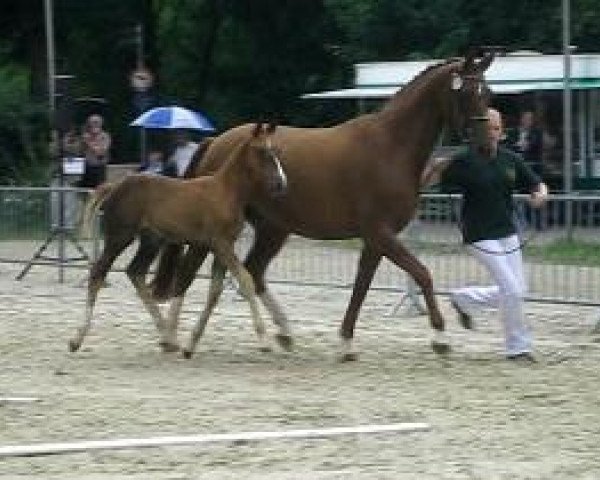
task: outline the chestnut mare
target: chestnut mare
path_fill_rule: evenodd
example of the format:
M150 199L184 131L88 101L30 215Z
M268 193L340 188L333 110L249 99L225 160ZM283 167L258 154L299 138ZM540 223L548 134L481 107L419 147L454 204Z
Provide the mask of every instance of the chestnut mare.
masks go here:
M276 199L265 195L253 198L249 219L255 228L255 240L244 263L254 279L259 297L280 329L279 342L289 347L292 341L286 316L266 285L265 271L290 234L316 239L333 239L362 238L363 245L350 301L341 325L342 360L354 360L357 356L352 343L358 313L383 255L411 275L423 292L434 334L432 346L436 352L449 351L449 345L444 334L445 325L434 295L432 279L428 269L403 246L397 235L413 217L418 203L421 174L443 130L447 127L463 133L468 126L474 129L475 141L483 142L489 95L483 74L493 60L494 54L486 51L481 57L469 53L465 59L452 59L427 68L397 93L378 112L362 115L331 128L300 128L279 126L272 138L281 155L281 159L288 178L288 193ZM174 337L184 293L207 254L207 249L195 245L178 261L176 280L158 277L155 286L157 299L165 293L174 297L167 321ZM248 136L252 125L244 125L225 132L214 139L198 163L195 175L205 175L217 169L229 152ZM176 260L176 253L163 254L164 270Z
M225 272L228 268L239 283L241 292L250 305L254 325L262 350L269 350L255 295L255 287L251 276L238 259L234 250L234 244L243 227L245 207L253 197L265 194L263 198L284 194L287 187L287 180L279 160L270 147L270 137L276 128L271 124L267 128L258 124L247 130L243 142L238 142L221 163L222 167L214 174L185 181L160 176L144 174L132 175L117 183L102 185L93 193L86 207L84 224L88 225L98 209L103 205L104 245L102 253L91 268L88 285L85 320L69 343L70 351L78 350L90 328L93 309L98 292L113 262L137 236L148 239L143 233L150 232L169 241L204 246L215 254L207 303L194 329L186 352L191 355L222 290ZM152 316L159 331L163 348L168 349L169 342L160 313L145 283L147 268L154 257L148 254L147 243L141 241L136 255L127 268L127 273L138 295ZM143 258L150 259L145 264Z

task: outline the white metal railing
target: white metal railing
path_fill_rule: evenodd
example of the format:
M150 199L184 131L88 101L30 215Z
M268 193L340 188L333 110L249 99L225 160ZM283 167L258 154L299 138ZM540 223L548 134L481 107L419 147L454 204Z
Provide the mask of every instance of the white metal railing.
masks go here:
M540 211L533 211L526 206L523 196L516 196L521 218L526 224L524 258L530 286L529 298L544 301L600 305L600 268L591 260L580 259L575 263L555 260L544 250L557 249L556 245L568 238L580 243L597 244L600 250L600 195L561 195L550 195L548 205ZM46 188L0 187L0 261L37 265L57 265L61 268L88 268L87 259L73 260L81 255L71 238L93 259L101 242L99 234L90 239L78 238L77 221L63 225L70 236L54 238L51 243L59 243L63 239L63 257L58 250L52 259L34 258L36 252L56 227L53 200L62 191L76 199L73 218L77 220L88 191L70 188ZM422 195L420 207L414 220L400 235L400 239L425 263L432 273L436 291L443 293L456 286L470 283L489 282L487 274L462 247L459 226L460 196L428 193ZM269 281L351 287L354 280L361 241L317 241L291 236L287 244L273 261L268 271ZM408 290L406 275L385 259L376 273L372 286L376 289ZM248 228L237 242L238 253L243 256L252 242L252 230ZM115 265L115 269L123 269L133 253L130 249ZM571 209L572 225L565 225L567 207ZM208 265L203 265L200 275L208 275Z

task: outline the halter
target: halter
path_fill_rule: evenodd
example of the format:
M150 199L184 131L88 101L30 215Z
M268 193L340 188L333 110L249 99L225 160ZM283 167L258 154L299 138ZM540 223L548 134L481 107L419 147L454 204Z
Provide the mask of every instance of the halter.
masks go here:
M287 180L287 176L284 171L280 160L273 145L270 137L267 137L265 141L266 149L270 157L275 164L276 165L277 173L282 183L282 187L286 190L288 182Z
M462 107L461 94L465 85L465 80L473 80L476 82L477 94L480 99L484 95L484 89L487 88L485 80L482 75L470 74L460 74L456 72L452 72L452 77L451 90L454 92L455 96L454 108L460 110ZM476 115L470 115L467 119L467 125L472 122L482 122L487 121L487 111L486 114Z

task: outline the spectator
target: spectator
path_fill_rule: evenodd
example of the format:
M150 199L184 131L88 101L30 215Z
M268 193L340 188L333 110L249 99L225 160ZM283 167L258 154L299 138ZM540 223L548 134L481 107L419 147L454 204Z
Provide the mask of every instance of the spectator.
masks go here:
M519 127L513 131L513 135L508 140L511 147L516 151L522 155L525 162L541 179L544 175L543 166L543 159L544 137L542 129L538 127L535 118L533 111L527 110L521 114Z
M159 175L163 175L171 177L175 177L178 175L174 164L170 164L165 161L165 157L163 151L157 148L152 148L149 152L146 161L140 165L138 172Z
M82 156L82 140L80 134L76 125L72 124L63 136L62 144L63 156L69 158L74 158Z
M193 142L190 140L188 132L184 130L175 130L173 138L174 148L167 162L168 168L175 168L176 170L177 177L183 178L192 158L198 147L198 143Z
M111 141L111 137L109 133L103 129L103 118L99 115L94 114L87 119L82 137L82 152L85 158L85 167L83 177L80 182L80 186L90 188L94 188L106 180L106 175L107 165L109 161Z

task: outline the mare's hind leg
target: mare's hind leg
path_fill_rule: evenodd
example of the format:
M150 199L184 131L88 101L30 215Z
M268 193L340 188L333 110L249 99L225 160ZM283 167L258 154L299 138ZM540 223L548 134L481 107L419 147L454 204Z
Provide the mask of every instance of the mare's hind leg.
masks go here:
M450 349L450 345L444 331L445 325L443 317L440 311L434 294L432 278L428 270L412 253L408 251L398 239L395 233L386 227L383 227L375 230L374 234L370 236L368 241L384 255L410 275L421 289L427 306L431 325L435 331L432 341L432 347L436 353L447 353Z
M215 258L211 268L211 280L207 300L205 307L192 331L188 345L183 351L184 358L188 359L192 356L198 341L203 334L208 320L223 290L223 282L226 270L225 266Z
M85 337L91 328L93 310L99 289L102 287L107 274L115 260L119 255L132 241L134 237L122 237L118 239L112 240L106 235L105 246L101 255L95 263L91 266L88 282L85 316L83 324L77 330L76 335L69 340L69 350L72 352L79 350Z
M265 280L265 272L270 262L281 249L289 235L287 231L282 230L264 220L254 223L255 235L253 245L246 258L244 264L254 281L256 293L278 327L279 331L274 337L281 347L288 351L293 349L293 340L288 319L279 303L267 286Z
M127 275L134 287L144 306L152 318L159 334L159 344L164 352L168 352L179 351L179 346L177 340L173 341L166 336L165 322L158 305L152 296L151 291L145 281L147 273L153 261L160 251L162 240L154 234L147 232L143 232L139 238L139 245L136 253L126 270Z
M172 293L173 297L170 302L165 329L166 329L165 335L172 342L177 343L177 334L180 314L183 304L185 294L188 289L195 278L197 272L203 263L209 251L205 245L190 245L175 273L176 275L173 281Z
M358 356L353 344L354 330L359 311L370 286L375 272L381 260L381 254L375 251L366 244L362 249L351 297L350 302L345 313L340 332L340 336L342 340L342 348L341 361L352 361L357 360Z
M152 292L152 295L155 301L163 301L168 300L171 296L174 279L183 253L184 246L180 244L167 243L163 248L159 258L156 273L153 280L150 283L149 287Z

